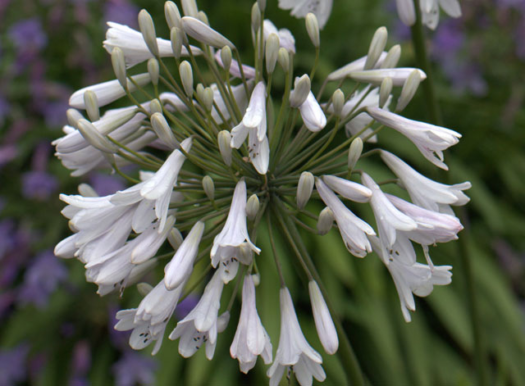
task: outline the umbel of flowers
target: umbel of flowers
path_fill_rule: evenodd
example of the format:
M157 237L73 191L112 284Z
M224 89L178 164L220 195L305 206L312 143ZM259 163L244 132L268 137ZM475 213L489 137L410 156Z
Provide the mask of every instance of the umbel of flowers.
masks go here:
M128 179L131 187L102 198L84 183L79 188L79 195L61 195L73 234L59 243L54 252L61 258L76 258L85 264L87 281L97 284L100 296L137 284L143 299L136 308L117 312L117 330L131 330L130 346L140 350L154 342L153 355L160 349L167 325L179 302L196 288L204 288L194 309L169 334L170 339L179 341L179 354L189 358L204 344L207 357L212 360L220 333L232 324L238 326L229 352L245 373L254 367L259 355L268 367L271 386L278 384L285 372L294 374L301 386L325 379L321 355L312 348L302 332L286 282L280 267L282 259L295 259L308 283L312 312L320 342L328 355L337 352L342 330L298 229L319 234L338 231L350 254L362 259L374 250L394 278L406 322L415 308L414 295L428 296L435 286L451 283L451 266L434 266L429 254L429 246L455 239L462 228L450 205L464 205L470 199L462 192L470 187L469 182L450 186L430 180L394 154L377 145L381 130L394 130L409 139L433 165L446 170L442 151L458 142L460 133L400 116L426 75L416 68L396 68L401 47L386 48L387 30L379 27L366 54L328 75L316 95L311 88L316 68L308 74L294 74L295 40L289 29L279 29L265 17L264 1L253 4L251 22L254 53L251 65L243 63L236 45L210 26L206 15L193 0L182 0L182 15L174 2L165 2L165 18L170 30L169 39L157 38L151 16L143 9L138 16L140 31L111 22L104 45L111 57L116 79L81 89L71 96L65 135L55 141L58 159L78 177L96 168L110 169ZM258 273L260 264L271 264L280 276L280 339L272 341L257 312L257 286L266 278ZM376 156L393 172L394 179L379 182L358 167L360 158ZM310 12L306 17L306 27L318 61L321 47L317 17ZM145 274L164 261L164 278L153 286L141 281ZM398 183L410 201L382 191L386 183ZM370 225L353 212L369 204L376 222ZM290 245L290 255L278 254L275 244L276 233ZM132 106L118 109L105 108L126 95ZM317 214L306 207L309 199L324 203L325 208ZM284 79L284 92L276 94L271 81L278 76ZM268 237L273 249L261 250L257 237ZM147 61L147 73L132 74L132 67ZM230 320L230 309L239 304L240 320ZM234 287L232 299L222 299L225 286ZM141 172L124 173L124 165L136 164ZM332 95L323 92L331 81L339 85ZM416 261L416 247L422 247L426 262ZM317 230L305 223L305 217L317 220Z

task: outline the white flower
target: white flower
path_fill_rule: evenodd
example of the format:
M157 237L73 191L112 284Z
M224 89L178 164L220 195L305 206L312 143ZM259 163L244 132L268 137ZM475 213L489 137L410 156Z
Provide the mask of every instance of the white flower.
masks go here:
M216 31L214 30L206 24L197 19L189 16L185 16L181 19L184 30L187 34L195 39L200 42L211 46L217 48L222 48L226 45L232 49L236 49L232 42Z
M349 252L358 257L364 257L369 252L371 252L371 247L366 235L375 235L374 231L367 223L360 219L351 212L324 183L321 179L316 178L316 188L323 201L332 211L342 237Z
M358 59L357 59L334 71L327 76L327 80L330 81L341 80L347 77L351 73L358 71L363 71L367 60L369 56L364 56ZM375 64L373 68L380 68L384 60L387 56L387 52L382 52L379 58Z
M309 282L309 291L312 307L316 328L320 340L325 350L328 354L332 355L337 351L339 342L335 326L327 305L317 283L313 280Z
M290 15L300 18L304 18L309 13L315 14L318 20L319 26L322 29L325 25L331 13L333 0L279 0L279 8L286 10L292 10Z
M409 311L415 311L415 302L412 294L422 297L427 296L432 292L434 285L447 285L451 283L451 266L430 266L415 262L415 252L411 243L406 237L399 237L394 247L394 253L389 256L387 252L383 247L379 239L375 237L370 237L371 242L374 250L379 256L388 269L391 274L399 296L401 304L401 309L406 322L411 322L411 317Z
M230 349L232 358L238 359L241 371L245 374L254 367L258 356L261 355L266 365L272 362L272 347L269 336L263 326L257 313L256 305L255 288L252 277L249 273L244 279L242 295L242 308L236 333Z
M305 125L309 130L313 132L317 132L321 130L326 126L327 120L325 115L322 109L316 99L313 93L310 91L305 101L299 108L301 116Z
M260 249L255 246L250 240L247 228L246 217L246 203L247 201L246 186L244 179L241 179L237 184L234 193L227 220L221 232L214 239L211 255L212 265L216 268L219 261L228 259L234 256L237 257L241 254L241 248L246 241L251 250L260 254Z
M89 90L95 93L99 107L105 106L121 98L126 95L126 92L117 79L111 81L105 82L86 87L73 93L69 101L70 106L80 109L85 109L86 107L84 101L84 93ZM150 77L149 73L145 73L137 75L131 77L140 87L144 86L150 82ZM128 80L128 88L130 92L136 91L136 86Z
M414 68L388 68L386 69L378 69L359 71L354 71L347 74L348 77L357 81L362 82L369 83L376 86L380 86L385 78L391 78L394 86L403 86L410 74L415 70L420 73L421 80L426 79L426 74L421 70Z
M298 382L301 386L312 385L312 376L319 381L323 382L326 377L325 373L321 365L322 361L321 357L307 342L301 330L288 288L284 287L280 291L281 327L279 344L274 362L268 371L266 376L270 377L270 386L277 386L279 383L287 367L292 366Z
M204 223L199 221L194 225L186 238L180 246L170 262L165 267L165 276L164 281L167 288L170 289L176 288L190 276L193 269L193 263L197 255L200 241L204 230Z
M425 209L394 196L386 194L384 195L402 212L417 222L417 229L403 233L410 239L417 243L424 245L431 245L440 242L442 243L457 239L457 233L464 228L457 217L447 214L440 213Z
M380 239L388 250L396 242L396 231L414 231L417 227L417 223L412 219L397 209L388 199L378 186L368 174L362 172L362 183L372 191L371 204L377 224Z
M217 333L224 330L229 320L229 312L225 313L218 319L218 313L220 306L220 299L224 285L222 278L222 268L219 268L215 273L205 289L204 293L196 306L183 320L179 321L176 327L169 337L172 341L180 338L179 347L179 352L183 357L187 358L193 355L200 347L202 343L206 343L206 357L211 360L213 357L216 345Z
M377 107L370 107L366 110L375 120L384 125L390 127L404 135L416 145L423 155L426 158L435 165L445 170L449 170L447 166L443 161L443 151L459 142L460 134L454 131L441 127L405 118L398 115Z
M363 203L369 202L372 195L372 191L368 188L360 184L338 177L330 175L326 175L321 177L322 179L328 187L342 196L352 201Z
M414 4L414 0L396 0L397 11L400 19L406 26L413 26L416 20L416 16Z
M294 53L296 52L295 43L295 39L292 34L288 29L277 29L275 25L269 20L265 19L263 23L264 37L265 42L268 39L269 35L273 33L277 35L279 38L280 47L282 47Z
M469 197L464 194L463 190L469 189L471 186L470 182L452 185L447 185L436 182L420 174L396 156L389 152L381 150L381 157L388 166L397 176L402 181L403 185L408 192L414 204L429 210L442 213L453 214L450 205L455 205L459 206L464 205L470 201Z
M154 57L148 48L141 33L125 25L113 22L107 22L109 28L106 33L106 39L103 43L104 47L110 55L115 47L119 47L123 51L126 61L126 67L129 68L137 64ZM160 38L156 39L160 57L170 57L174 56L171 41ZM202 51L198 47L191 46L191 51L193 55L201 55ZM182 55L186 56L189 54L186 47L182 47Z
M125 331L133 329L129 342L131 347L136 350L140 350L148 346L153 341L157 341L151 355L155 355L160 349L166 326L175 309L183 289L183 285L171 291L167 290L162 280L142 301L137 309L123 310L118 312L116 317L120 321L115 325L115 329L119 331Z
M458 0L421 0L420 5L422 16L422 21L427 27L431 29L435 29L439 22L439 7L441 7L448 15L452 17L457 18L461 16L461 9Z

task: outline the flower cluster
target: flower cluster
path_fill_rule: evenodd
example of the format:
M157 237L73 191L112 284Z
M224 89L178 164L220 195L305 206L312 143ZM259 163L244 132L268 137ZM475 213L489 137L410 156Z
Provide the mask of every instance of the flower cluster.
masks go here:
M76 258L85 264L87 281L97 284L100 296L137 284L144 297L137 308L118 311L116 330L131 331L130 347L140 350L154 342L153 354L160 349L167 325L181 300L197 288L205 287L199 301L168 336L179 341L179 354L189 358L204 344L207 358L213 359L219 333L227 329L238 289L242 288L240 316L230 352L245 373L254 367L259 355L269 365L270 385L277 385L286 371L294 373L301 386L325 379L321 355L312 348L303 334L279 262L285 258L275 247L275 228L289 245L308 282L312 311L320 342L328 355L338 350L338 334L343 333L302 240L299 227L316 234L326 234L335 226L351 255L361 258L374 250L390 272L400 297L402 313L408 322L415 307L414 295L429 296L434 286L451 283L450 266L434 266L428 246L456 239L462 227L449 206L467 204L469 183L449 186L430 180L392 153L377 146L381 131L389 127L410 140L432 164L447 170L442 152L459 141L460 134L449 129L407 119L399 115L412 98L426 75L416 68L397 68L401 47L395 46L386 51L387 30L380 27L372 38L368 54L329 74L317 94L311 89L317 66L308 75L294 76L295 40L291 32L264 19L265 1L256 2L252 7L251 30L255 51L253 67L242 63L240 52L231 41L210 26L207 15L198 9L194 0L182 0L182 14L171 0L164 4L170 39L157 38L151 16L143 9L138 16L140 31L111 22L104 46L109 53L117 79L81 89L71 96L65 136L55 141L58 156L75 177L99 168L110 168L131 182L131 187L100 197L88 185L80 185L79 195L60 195L67 204L63 211L74 234L59 243L54 252L61 258ZM262 278L257 265L275 263L280 279L281 332L276 352L257 312L256 289ZM394 180L379 181L356 167L361 158L377 155L394 174ZM319 23L313 13L306 14L306 28L318 60L320 53ZM139 281L166 257L163 279L154 286ZM411 201L383 192L383 186L393 182L405 190ZM99 112L105 106L127 95L133 106ZM353 212L365 210L368 203L375 218L375 229ZM327 206L317 215L307 204L312 199ZM131 75L129 69L147 61L147 72ZM421 245L427 263L417 263L415 245ZM261 250L257 239L268 236L272 250ZM139 165L140 173L128 175L122 167L129 164ZM276 92L273 79L284 78L284 92ZM223 288L234 286L232 298L224 303ZM324 92L334 81L339 86L331 96ZM309 226L305 218L317 220L317 230ZM175 72L168 69L175 62Z

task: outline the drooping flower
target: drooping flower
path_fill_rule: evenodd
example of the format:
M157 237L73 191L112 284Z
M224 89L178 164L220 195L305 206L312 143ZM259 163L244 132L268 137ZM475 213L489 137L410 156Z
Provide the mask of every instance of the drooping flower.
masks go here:
M326 0L322 1L316 0L279 0L279 8L286 10L291 10L291 15L299 18L303 18L309 13L313 13L317 18L319 23L319 27L322 29L325 25L331 13L333 0Z

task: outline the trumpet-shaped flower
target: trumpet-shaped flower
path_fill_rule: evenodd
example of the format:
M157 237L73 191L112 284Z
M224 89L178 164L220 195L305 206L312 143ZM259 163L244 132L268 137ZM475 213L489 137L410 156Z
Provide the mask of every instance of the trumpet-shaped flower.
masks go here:
M291 10L291 15L300 18L304 18L309 13L315 14L318 20L319 26L322 29L325 25L330 15L332 8L333 0L326 0L322 1L316 0L279 0L279 8L286 10Z

